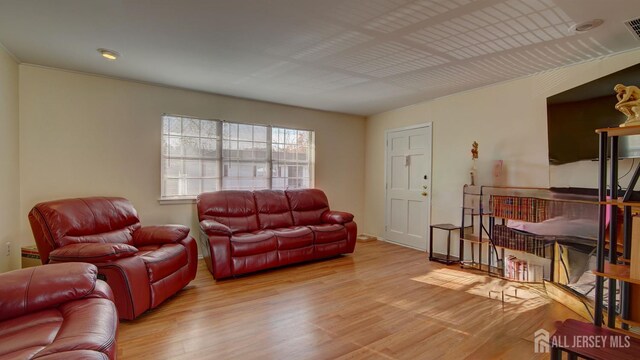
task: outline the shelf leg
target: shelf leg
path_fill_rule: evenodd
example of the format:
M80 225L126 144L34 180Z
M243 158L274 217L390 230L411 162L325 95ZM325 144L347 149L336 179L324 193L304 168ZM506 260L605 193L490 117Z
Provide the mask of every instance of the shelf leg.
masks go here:
M472 241L471 246L471 252L472 264L475 263L475 245Z
M493 260L492 257L492 249L493 249L496 256L496 268L500 267L499 266L498 261L499 261L496 248L493 246L493 242L492 241L494 237L493 234L493 230L495 222L495 218L491 215L489 218L489 223L488 236L491 242L488 245L489 273L491 273L491 268ZM498 275L500 275L499 272Z
M601 202L606 200L606 191L607 187L606 178L607 170L606 166L607 148L607 132L601 132L599 135L599 163L598 186L599 190L598 194L598 198ZM600 272L604 271L604 248L606 230L605 226L606 222L606 205L599 205L599 228L597 248L597 270ZM603 313L602 315L603 304L604 278L600 276L596 277L595 297L594 326L601 326L603 322ZM560 351L552 353L552 358L557 355Z
M610 170L609 174L610 178L610 196L612 200L616 200L618 196L618 183L617 179L618 175L618 137L614 136L610 138ZM617 264L617 246L618 232L617 230L618 220L617 216L618 212L618 206L614 205L611 205L611 211L609 228L610 232L609 263L612 264ZM616 313L616 294L617 280L613 279L609 279L608 300L608 306L607 310L608 316L607 326L610 328L615 328Z
M502 266L503 269L501 274L499 275L504 276L505 276L505 272L504 274L505 268L505 260L504 262L505 256L505 248L501 248ZM517 289L516 292L517 294Z
M459 234L459 257L460 267L464 269L464 240L463 242L465 227L465 218L464 197L464 187L463 189L463 202L462 211L461 226Z
M430 241L429 248L429 260L432 261L433 259L433 227L431 226L430 225L429 243Z
M483 270L481 269L482 263L482 243L481 241L478 245L479 249L478 253L479 263L478 261L479 266L479 270ZM482 241L482 234L480 231L479 240Z
M447 261L449 261L450 257L450 250L451 232L449 229L447 237Z
M623 257L626 259L630 259L631 255L631 247L632 225L632 214L630 206L624 206L624 226L623 230L624 232ZM630 284L626 282L621 282L621 302L620 311L622 319L629 319L630 291L631 291ZM622 328L625 330L629 330L629 325L626 323L622 323Z

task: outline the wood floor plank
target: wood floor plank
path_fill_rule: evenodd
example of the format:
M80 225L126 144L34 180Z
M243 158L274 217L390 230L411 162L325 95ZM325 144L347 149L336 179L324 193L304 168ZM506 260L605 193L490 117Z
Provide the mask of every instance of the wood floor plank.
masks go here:
M517 298L507 297L504 307L496 293L489 294L489 290L506 289L509 295L518 284L449 266L429 262L425 253L378 241L358 242L355 254L322 261L292 266L219 282L213 281L203 261L199 263L197 278L187 287L159 307L132 321L121 323L118 339L118 359L442 359L545 358L533 352L533 333L541 327L553 332L555 321L570 318L585 320L563 306L548 299L541 289L520 289Z

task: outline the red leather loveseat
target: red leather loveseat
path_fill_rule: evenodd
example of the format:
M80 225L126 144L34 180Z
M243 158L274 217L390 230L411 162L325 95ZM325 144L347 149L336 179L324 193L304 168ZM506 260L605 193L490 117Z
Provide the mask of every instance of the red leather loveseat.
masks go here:
M115 359L118 318L111 290L106 283L97 279L97 269L94 265L82 263L56 264L34 267L0 274L0 359L38 359L43 360L66 359Z
M114 292L115 302L120 318L132 320L148 309L155 308L166 299L180 290L195 278L197 267L197 247L194 239L188 235L190 228L180 225L148 226L142 228L136 211L128 200L121 198L94 197L60 200L36 204L29 214L29 220L43 264L65 262L88 262L96 265L101 278L105 279Z
M354 251L357 232L357 227L352 214L330 210L326 195L320 189L297 189L284 191L269 190L251 191L221 191L200 194L197 199L197 205L201 231L201 249L208 268L215 280L299 262L329 257Z

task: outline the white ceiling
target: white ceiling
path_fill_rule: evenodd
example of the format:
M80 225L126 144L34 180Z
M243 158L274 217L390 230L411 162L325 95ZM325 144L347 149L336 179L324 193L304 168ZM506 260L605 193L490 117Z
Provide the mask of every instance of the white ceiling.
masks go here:
M0 42L22 62L161 84L228 95L338 112L367 115L466 90L640 47L640 41L628 31L623 22L640 16L640 0L259 0L64 0L48 1L26 0L0 0ZM604 25L589 32L577 34L567 31L572 24L595 18L605 19ZM99 58L96 48L114 49L123 55L117 62L110 62Z

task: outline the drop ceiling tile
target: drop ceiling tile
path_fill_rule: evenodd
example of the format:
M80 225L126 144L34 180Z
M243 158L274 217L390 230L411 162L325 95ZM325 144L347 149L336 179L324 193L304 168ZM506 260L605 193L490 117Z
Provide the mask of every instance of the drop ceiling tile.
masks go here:
M23 62L217 93L349 113L369 114L466 89L533 74L638 48L640 44L627 30L623 22L640 15L640 0L616 0L616 6L602 0L382 0L208 1L194 0L160 1L152 6L142 1L61 0L46 2L35 0L2 0L0 4L0 42ZM570 33L568 29L573 23L600 17L606 21L603 26L583 34ZM117 63L104 63L94 50L99 47L111 47L124 55Z

